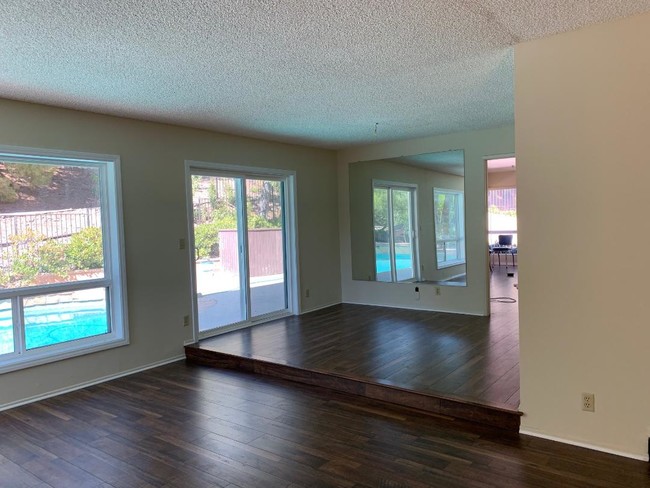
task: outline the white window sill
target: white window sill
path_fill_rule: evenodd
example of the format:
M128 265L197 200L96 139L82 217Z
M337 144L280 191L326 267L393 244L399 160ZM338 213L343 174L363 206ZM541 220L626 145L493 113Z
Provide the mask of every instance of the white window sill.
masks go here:
M437 266L437 269L442 269L449 268L455 266L467 264L465 260L457 260L455 261L450 261L442 263Z
M84 355L108 349L124 346L129 344L128 338L116 338L112 340L93 341L94 343L87 343L76 345L76 347L71 347L69 343L66 348L58 348L55 350L45 351L46 347L41 351L35 350L30 354L22 355L18 358L15 354L6 359L0 361L0 374L24 369Z

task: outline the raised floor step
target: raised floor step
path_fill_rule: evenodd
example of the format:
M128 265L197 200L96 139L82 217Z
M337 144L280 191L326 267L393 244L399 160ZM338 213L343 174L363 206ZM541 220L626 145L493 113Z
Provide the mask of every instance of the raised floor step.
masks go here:
M383 381L345 375L337 372L308 369L251 357L244 357L203 348L199 343L185 346L186 360L195 363L219 368L234 369L284 379L320 387L413 408L432 414L472 421L514 432L519 431L521 412L487 404L483 404L429 391L425 392L410 390Z

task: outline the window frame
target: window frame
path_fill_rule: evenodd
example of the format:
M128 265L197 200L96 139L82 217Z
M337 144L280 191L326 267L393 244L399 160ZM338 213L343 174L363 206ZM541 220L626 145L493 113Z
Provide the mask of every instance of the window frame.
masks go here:
M0 356L0 374L74 357L129 344L124 248L120 167L120 156L102 154L0 145L0 161L6 162L99 168L100 210L103 240L104 274L103 278L4 289L0 289L0 300L11 300L14 343L14 351ZM32 297L97 288L105 288L108 333L58 343L27 350L25 346L24 315L23 299Z
M445 188L439 188L433 187L433 211L434 219L433 219L435 243L435 251L436 267L438 270L460 265L466 264L465 245L465 236L464 191ZM437 195L442 193L456 196L456 219L455 223L457 239L438 239L438 228L436 222L435 212L436 200ZM446 248L446 244L452 242L456 242L456 248L462 256L454 260L449 260L439 261L438 256L437 247L441 241Z

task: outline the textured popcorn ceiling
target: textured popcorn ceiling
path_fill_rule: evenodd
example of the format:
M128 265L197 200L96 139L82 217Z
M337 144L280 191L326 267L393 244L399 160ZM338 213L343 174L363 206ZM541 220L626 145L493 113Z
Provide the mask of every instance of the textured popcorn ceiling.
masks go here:
M386 159L388 161L406 165L459 176L464 176L464 150L452 150L440 152L419 154L419 155L402 156L402 157Z
M231 0L0 0L0 97L192 126L283 141L333 148L508 124L513 122L513 44L648 10L650 1L552 0L447 0L443 1L375 0Z

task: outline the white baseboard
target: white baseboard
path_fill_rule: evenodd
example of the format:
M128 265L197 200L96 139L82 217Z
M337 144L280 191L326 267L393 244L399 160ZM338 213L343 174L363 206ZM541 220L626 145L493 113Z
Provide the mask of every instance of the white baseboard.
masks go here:
M0 411L6 410L49 398L81 389L108 381L116 379L154 368L185 359L184 355L183 355L159 361L118 373L106 376L96 379L37 395L24 399L18 401L0 405Z
M369 303L358 301L354 301L346 300L341 303L348 304L360 305L390 308L405 310L425 311L446 313L462 315L477 316L486 316L481 314L472 312L465 312L467 311L460 312L456 310L436 309L427 308L423 307L411 307L403 305L392 305L373 303Z
M520 434L527 435L553 441L589 449L615 455L633 459L643 461L649 461L649 455L639 455L610 449L586 443L543 434L533 431L522 429L520 429Z
M337 301L339 302L334 302L327 304L307 309L301 311L298 315L301 315L312 312L338 305L342 303L341 301Z

